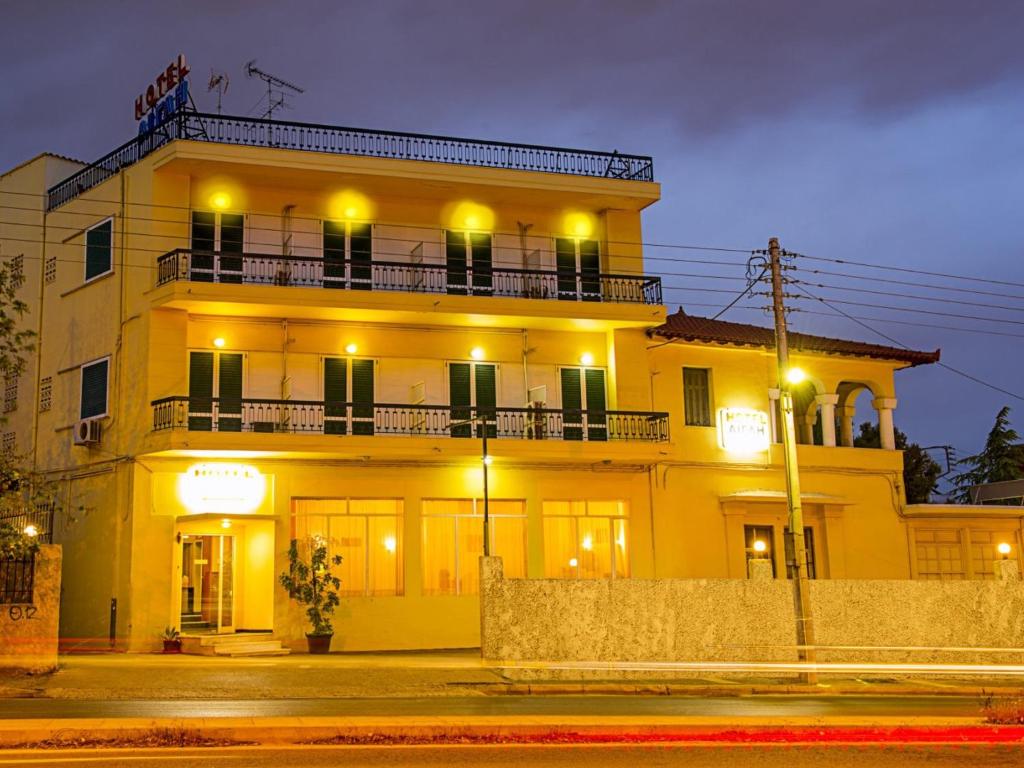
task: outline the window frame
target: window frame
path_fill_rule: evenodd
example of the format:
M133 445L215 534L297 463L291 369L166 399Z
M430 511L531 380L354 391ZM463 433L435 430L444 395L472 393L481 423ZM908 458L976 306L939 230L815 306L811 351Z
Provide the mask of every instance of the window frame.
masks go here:
M704 366L693 366L685 365L681 368L684 427L695 427L714 428L716 424L716 419L712 368ZM691 423L689 414L686 404L687 400L686 393L686 370L704 371L706 375L706 399L707 423Z
M580 519L605 520L609 528L609 551L610 555L609 570L611 580L632 578L632 534L630 530L631 512L629 500L624 498L613 499L601 498L583 499L561 498L546 498L541 501L541 522L549 520L565 520L576 521ZM615 521L622 521L625 538L625 560L622 576L617 576L617 567L615 527ZM549 503L584 504L584 514L577 515L547 514L544 510L544 506ZM590 503L615 502L623 507L624 513L620 515L590 514ZM578 524L574 522L574 549L573 558L579 562L581 545ZM603 577L588 577L579 575L580 565L576 564L577 573L571 580L599 580ZM548 542L545 537L543 541L543 554L546 562ZM544 578L562 579L558 576L549 576L546 572Z
M79 420L88 420L106 418L110 416L110 362L113 357L109 354L83 363L79 366ZM85 369L105 362L107 364L105 380L104 395L104 408L102 413L91 415L84 415L82 412L84 401L84 375Z
M110 215L102 220L86 228L83 233L83 285L89 284L114 272L114 216ZM109 267L104 271L90 277L88 275L88 236L91 231L102 226L110 222L110 250Z

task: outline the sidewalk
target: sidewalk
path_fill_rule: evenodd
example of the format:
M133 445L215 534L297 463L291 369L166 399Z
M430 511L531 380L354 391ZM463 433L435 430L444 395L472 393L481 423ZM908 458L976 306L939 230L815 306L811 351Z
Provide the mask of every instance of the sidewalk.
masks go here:
M758 676L728 677L718 674L696 675L688 679L629 681L615 680L563 680L547 682L531 680L533 670L485 666L476 650L442 652L306 655L280 657L228 658L149 654L62 656L58 672L37 676L0 672L0 698L101 699L268 699L413 697L495 695L621 694L700 696L738 696L762 694L804 694L1024 696L1024 682L1019 678L975 678L962 681L924 677L898 679L876 675L869 677L824 677L817 686L799 685L790 679Z

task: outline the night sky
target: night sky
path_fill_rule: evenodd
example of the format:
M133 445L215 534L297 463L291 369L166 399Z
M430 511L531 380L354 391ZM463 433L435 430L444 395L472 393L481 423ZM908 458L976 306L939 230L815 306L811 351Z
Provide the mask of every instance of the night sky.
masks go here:
M872 321L873 326L917 349L943 348L943 362L1024 397L1024 171L1024 3L1014 0L802 2L772 0L685 2L311 2L0 2L0 171L46 150L92 161L134 135L133 99L176 54L184 51L192 67L193 91L201 107L213 110L216 98L204 89L211 67L230 75L224 112L259 115L264 84L244 77L243 64L254 57L260 67L305 87L282 119L652 154L664 199L645 214L645 240L654 243L761 249L773 234L790 250L804 254L1008 281L1018 285L992 285L799 260L797 277L858 290L812 289L823 297L883 306L836 305L853 315L1011 334L1002 336ZM1024 403L932 365L898 374L897 425L923 445L951 443L963 454L977 450L1002 404L1012 405L1024 433ZM743 285L745 254L647 248L648 256L728 261L728 266L649 261L648 271L726 275L735 281L666 277L670 311L682 304L692 314L715 314ZM798 311L790 319L797 330L887 343L849 320ZM770 324L757 296L725 314L725 319ZM812 268L913 283L909 286L806 273ZM1002 298L916 287L926 283L1002 293ZM1003 323L903 312L894 308L994 317ZM796 310L831 311L807 299L794 302ZM946 302L913 301L908 294L944 297ZM863 293L863 289L898 293L898 298Z

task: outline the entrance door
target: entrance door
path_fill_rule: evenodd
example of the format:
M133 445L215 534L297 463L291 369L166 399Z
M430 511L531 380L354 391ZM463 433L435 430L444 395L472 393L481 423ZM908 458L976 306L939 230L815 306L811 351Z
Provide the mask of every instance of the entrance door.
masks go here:
M181 534L182 571L181 622L180 630L184 633L209 632L225 633L234 631L234 583L235 537L228 535L209 535Z

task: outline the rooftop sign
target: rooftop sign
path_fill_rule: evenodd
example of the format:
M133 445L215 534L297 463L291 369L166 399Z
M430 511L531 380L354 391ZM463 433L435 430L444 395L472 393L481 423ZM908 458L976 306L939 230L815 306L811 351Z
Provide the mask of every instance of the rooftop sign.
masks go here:
M134 108L135 119L139 121L139 134L147 133L166 121L176 110L188 102L188 82L186 78L190 71L187 65L184 54L179 54L155 79L144 92L136 98Z

